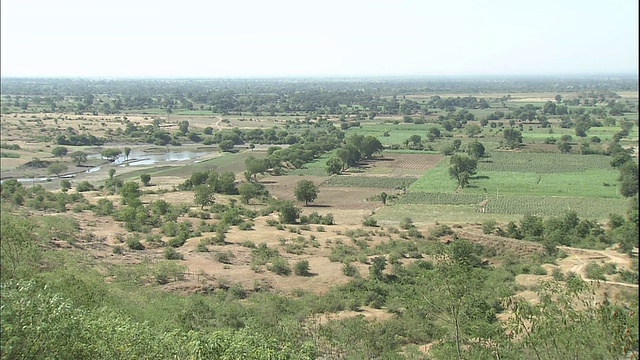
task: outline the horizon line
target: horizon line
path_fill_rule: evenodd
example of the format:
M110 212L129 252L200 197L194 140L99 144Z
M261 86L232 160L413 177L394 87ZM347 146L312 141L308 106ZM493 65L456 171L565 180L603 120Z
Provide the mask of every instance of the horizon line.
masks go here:
M0 75L0 79L43 79L80 80L84 79L89 80L277 80L300 79L411 79L481 79L536 78L608 78L613 77L638 78L639 72L625 72L572 73L526 74L468 74L424 75L390 74L382 75L378 74L362 75L270 75L224 76L136 76L129 75L113 76L87 75Z

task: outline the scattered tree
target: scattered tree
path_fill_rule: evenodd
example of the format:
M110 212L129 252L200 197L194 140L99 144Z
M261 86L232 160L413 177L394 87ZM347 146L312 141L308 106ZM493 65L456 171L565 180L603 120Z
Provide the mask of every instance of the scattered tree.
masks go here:
M463 188L468 184L471 176L475 174L477 165L477 161L470 157L462 155L453 155L450 160L450 164L452 165L449 169L449 173L451 177L457 180L459 186Z
M52 150L51 152L54 156L62 158L63 157L68 153L68 149L66 147L62 146L58 146L53 149Z
M201 206L201 209L204 209L205 206L209 206L214 204L215 199L214 195L215 193L215 189L209 185L203 184L205 185L199 185L194 188L194 203Z
M149 186L150 184L151 176L149 174L145 173L140 175L140 178L144 186Z
M79 166L84 162L87 160L87 155L85 152L81 151L75 151L70 154L71 159Z
M523 140L522 139L522 135L520 131L510 128L508 128L504 130L504 137L506 141L508 147L512 149L519 148L521 145Z
M54 174L58 177L60 177L60 174L64 172L68 169L66 165L62 163L53 163L49 165L47 169L49 174Z
M294 193L298 201L304 201L307 207L309 202L313 202L317 197L319 191L317 186L313 182L309 180L304 179L299 181L298 181L294 190Z

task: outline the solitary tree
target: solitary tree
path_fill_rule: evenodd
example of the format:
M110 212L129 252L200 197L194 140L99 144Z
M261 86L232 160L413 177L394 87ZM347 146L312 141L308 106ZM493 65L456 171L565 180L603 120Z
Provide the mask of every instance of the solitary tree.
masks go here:
M131 150L131 148L127 147L125 147L124 150L125 159L128 160Z
M140 175L141 180L144 186L149 186L150 184L151 176L148 174L145 173Z
M294 193L298 201L305 201L305 206L307 206L309 202L313 202L317 198L318 192L318 188L313 182L309 180L303 179L298 182L294 190Z
M60 177L60 174L68 169L66 165L62 163L53 163L48 166L48 173L50 174L54 174L58 177Z
M449 173L451 177L457 180L459 187L464 188L468 184L471 176L476 173L477 161L470 157L462 155L453 155L450 160L450 164L452 165L449 169Z
M522 135L520 131L513 129L509 128L504 130L504 137L507 143L507 147L514 149L520 147L521 144L523 140L522 139Z
M197 185L194 190L194 203L201 206L201 209L204 209L205 206L208 206L213 204L215 200L214 194L216 189L207 185Z
M68 150L66 147L62 146L57 146L59 147L56 147L51 151L54 156L62 158L63 157L67 154Z
M184 120L185 121L181 121L178 123L179 129L179 130L183 135L187 133L189 129L189 125L190 125L188 121Z
M76 151L72 153L71 152L70 156L73 161L79 166L80 165L87 160L87 154L82 151Z

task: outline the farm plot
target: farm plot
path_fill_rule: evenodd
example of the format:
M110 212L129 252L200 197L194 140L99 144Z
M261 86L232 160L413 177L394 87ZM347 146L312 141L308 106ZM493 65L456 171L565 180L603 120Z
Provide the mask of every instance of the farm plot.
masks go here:
M542 216L558 216L570 210L575 211L582 217L606 221L611 213L624 214L629 204L619 193L617 177L618 172L610 167L610 157L603 156L495 151L478 163L477 174L471 178L470 183L463 189L459 189L455 180L450 177L448 171L449 163L446 159L427 171L408 188L408 193L402 196L394 206L401 208L408 206L422 206L427 213L429 208L446 206L451 207L443 210L450 210L461 216L465 213L471 218L482 212L480 205L484 200L489 199L481 215L489 214L516 215L534 214Z
M443 156L439 154L421 153L423 152L413 153L396 152L384 151L382 156L374 159L363 162L362 169L369 174L387 174L393 176L421 176L425 171L434 167L442 160Z
M474 213L482 212L481 204L485 199L489 199L484 205L484 213L491 214L525 215L530 214L540 216L559 216L569 211L575 211L582 218L605 220L613 213L624 214L628 205L625 201L616 199L563 196L528 196L506 195L493 196L486 198L480 194L444 193L408 193L400 198L397 204L402 205L443 205L462 206L459 210Z
M407 177L374 176L373 176L352 175L354 176L333 176L322 184L324 186L347 187L383 188L392 189L403 187L407 187L412 183L417 180L417 178Z
M478 162L477 173L489 171L523 172L540 173L557 173L576 172L595 169L611 170L611 157L602 155L581 155L549 153L495 151L490 153L489 157L482 159Z

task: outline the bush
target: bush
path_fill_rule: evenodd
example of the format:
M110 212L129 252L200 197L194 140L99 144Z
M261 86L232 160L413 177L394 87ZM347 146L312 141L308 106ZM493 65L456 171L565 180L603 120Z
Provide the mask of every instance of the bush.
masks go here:
M482 223L482 230L484 234L492 234L496 229L496 221L494 220L488 220Z
M167 248L166 246L163 252L163 257L168 260L181 260L184 258L182 254L178 252L172 247L168 246Z
M91 191L95 190L94 186L90 183L87 181L81 181L76 187L76 191L78 192L82 192Z
M251 222L245 221L239 224L238 225L238 229L245 231L252 230L254 224Z
M359 272L356 266L355 266L350 263L345 263L342 268L342 273L346 276L352 277L356 277L359 276Z
M240 243L241 246L249 248L256 248L256 246L254 242L250 240L245 240Z
M205 242L201 240L197 245L194 250L196 252L207 252L209 251L207 247Z
M296 275L303 276L308 276L310 275L309 270L309 264L308 260L300 260L294 264L294 272Z
M134 250L142 250L145 248L144 247L140 242L139 238L136 236L130 236L126 241L127 246L131 249Z
M291 270L288 261L284 258L280 256L279 256L274 259L273 260L270 266L268 266L268 270L273 272L278 275L283 275L288 276L291 272Z
M585 269L586 277L590 279L599 280L606 280L605 273L605 269L599 265L594 262L592 262L587 265Z
M232 259L236 257L235 256L231 251L226 251L222 252L216 252L215 257L218 262L226 264L230 264L232 263Z
M554 280L559 281L564 281L565 279L564 275L560 269L558 268L554 268L552 271L552 276Z
M368 226L374 227L378 226L377 221L377 220L372 217L365 217L363 221L363 225Z
M444 224L442 224L434 228L429 231L429 237L432 238L437 238L448 235L453 235L454 231L448 226Z

